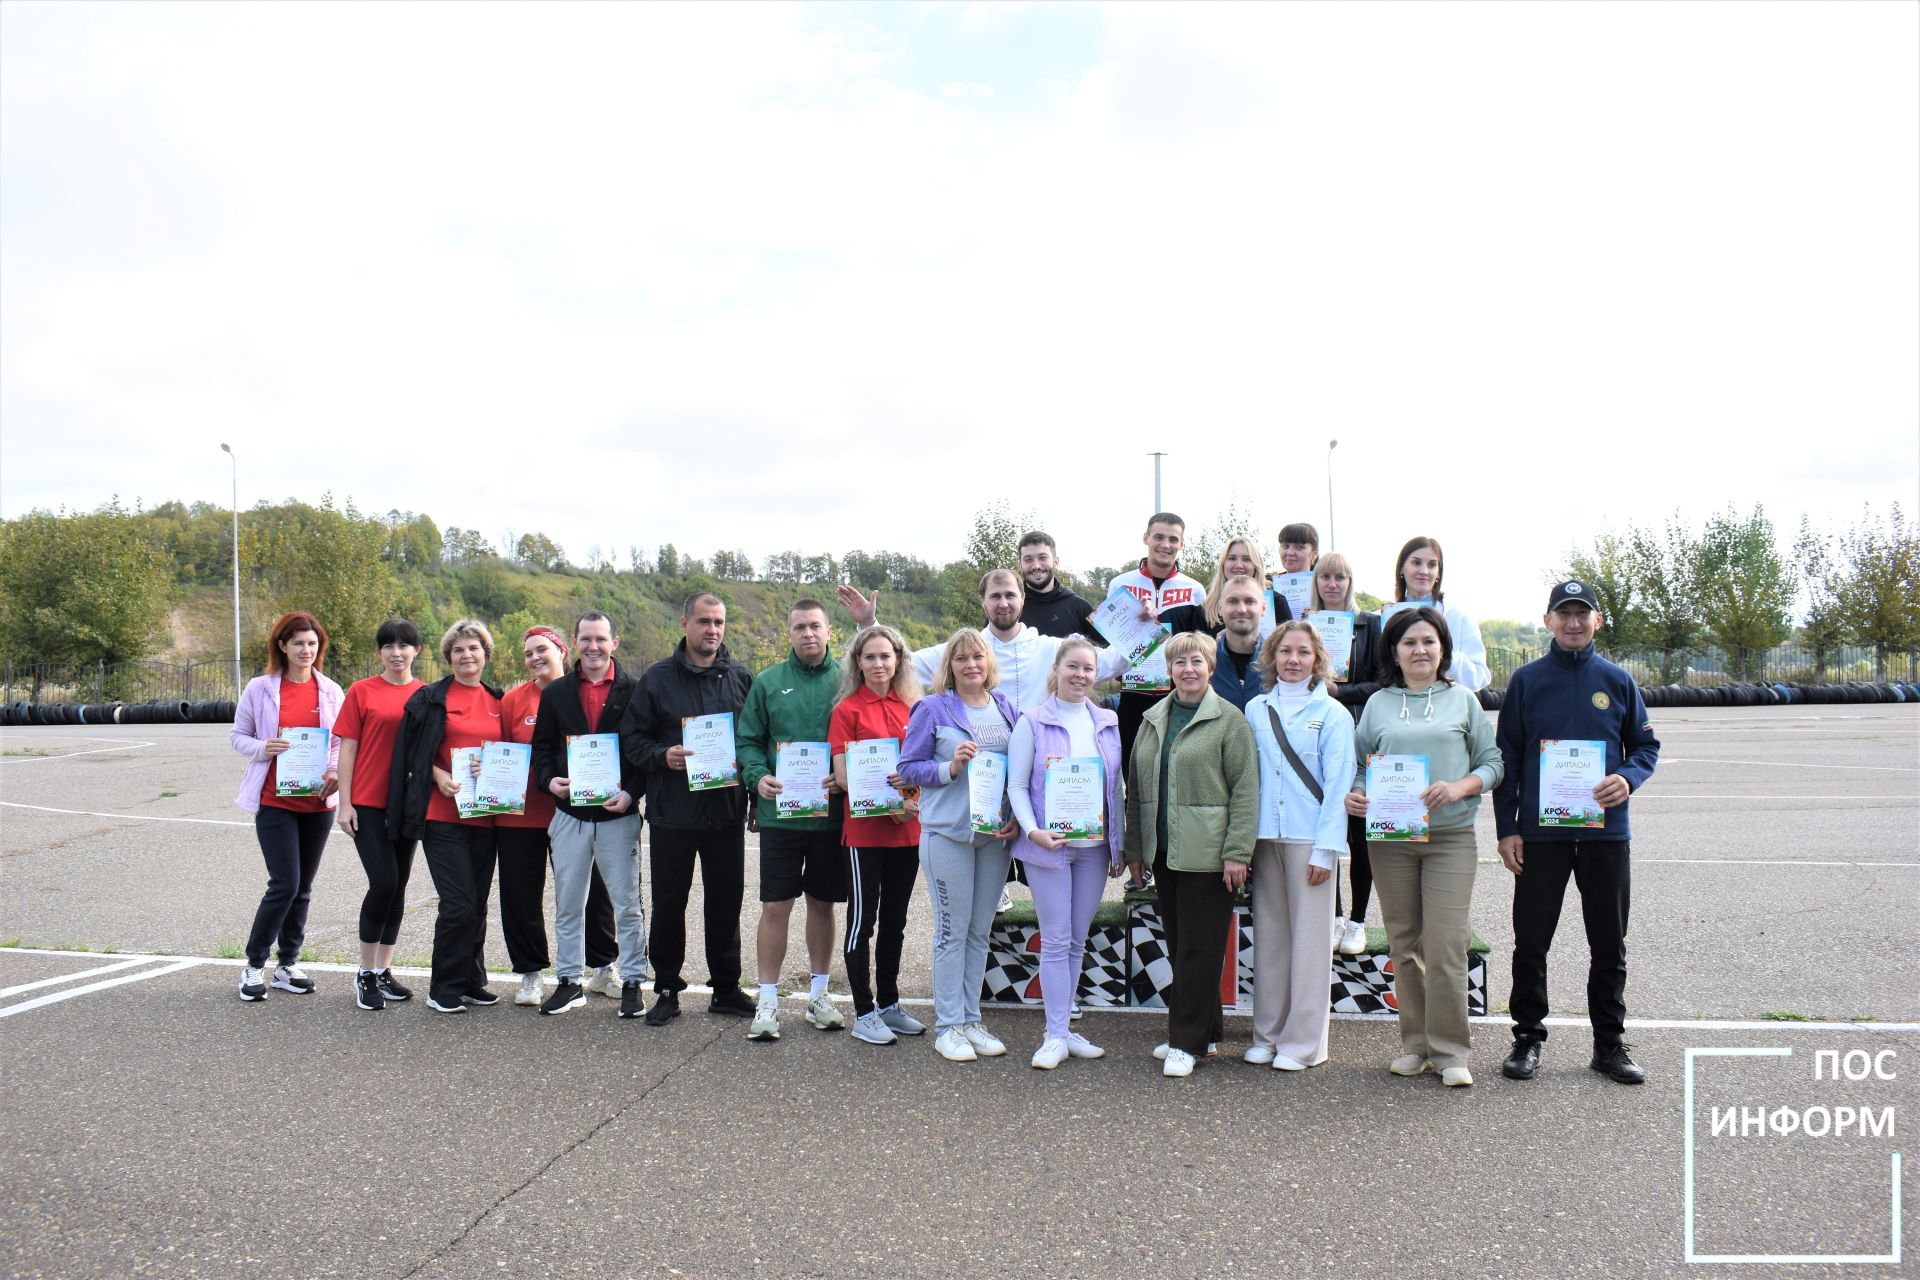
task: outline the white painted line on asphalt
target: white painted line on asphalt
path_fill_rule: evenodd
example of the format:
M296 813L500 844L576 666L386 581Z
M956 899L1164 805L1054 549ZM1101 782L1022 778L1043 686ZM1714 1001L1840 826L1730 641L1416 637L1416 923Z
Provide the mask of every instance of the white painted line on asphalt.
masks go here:
M1880 867L1903 868L1920 868L1920 863L1887 861L1881 862L1799 860L1717 859L1669 859L1632 857L1632 862L1637 865L1655 863L1671 865L1783 866L1876 868Z
M123 970L153 962L147 956L131 959L125 959L116 963L17 985L0 990L1 999L44 987L53 986ZM23 949L10 948L6 950L18 952ZM68 955L77 953L58 953Z
M0 764L19 764L44 762L94 754L137 749L157 745L153 742L141 742L65 753L58 755L6 757L0 760ZM85 739L99 741L103 739Z
M1844 796L1826 795L1754 795L1739 793L1677 793L1661 791L1653 793L1636 793L1632 798L1637 803L1646 800L1765 800L1822 803L1848 803L1862 801L1897 801L1897 797L1874 793ZM1920 805L1920 797L1912 797L1907 803Z
M55 992L0 1009L0 1018L6 1018L52 1004L113 987L163 976L199 965L201 961L196 958L186 958L161 967L89 984L80 988Z
M14 802L0 801L0 807L5 807L76 816L87 816L133 820L252 827L254 823L239 821L141 815L95 811L83 811Z
M1780 767L1859 771L1874 771L1907 773L1920 772L1920 764L1909 766L1874 766L1808 763L1799 761L1760 761L1705 758L1672 758L1662 757L1658 762L1661 767L1676 764L1710 763L1748 767Z

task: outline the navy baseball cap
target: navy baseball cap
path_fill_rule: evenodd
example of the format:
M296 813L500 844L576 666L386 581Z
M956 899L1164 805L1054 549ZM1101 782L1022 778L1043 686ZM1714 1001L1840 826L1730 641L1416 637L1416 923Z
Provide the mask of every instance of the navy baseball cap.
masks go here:
M1599 610L1598 601L1590 584L1577 580L1568 580L1558 583L1553 587L1547 609L1548 614L1554 612L1564 604L1571 603L1586 604L1590 609Z

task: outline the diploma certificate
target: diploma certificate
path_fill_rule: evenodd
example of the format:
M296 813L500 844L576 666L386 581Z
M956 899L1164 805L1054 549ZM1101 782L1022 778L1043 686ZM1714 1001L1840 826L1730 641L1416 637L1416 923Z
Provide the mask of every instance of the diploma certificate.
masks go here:
M488 812L478 807L477 781L473 768L474 762L482 758L482 748L450 749L448 770L457 787L454 803L458 817L465 818L483 816Z
M899 742L891 737L856 741L848 745L844 754L848 791L848 814L853 817L871 817L905 813L905 799L886 779L897 772Z
M1154 655L1171 633L1169 628L1154 618L1140 618L1141 601L1123 589L1114 592L1091 613L1089 620L1114 650L1124 656L1130 666L1136 667Z
M484 744L481 753L481 772L475 783L475 813L524 814L531 769L531 745L505 741L492 741Z
M1366 836L1370 841L1428 841L1428 810L1420 795L1429 787L1427 758L1423 756L1395 755L1369 755L1366 770L1366 793L1369 803L1366 821Z
M1425 601L1387 601L1378 612L1383 626L1395 613L1405 610L1414 609L1430 603Z
M1047 831L1066 840L1097 840L1105 838L1105 792L1102 760L1098 757L1064 757L1050 760L1046 767L1044 800Z
M1605 828L1605 812L1594 797L1593 789L1606 775L1605 743L1595 740L1541 740L1538 823L1541 828Z
M717 713L683 719L683 745L688 753L685 762L689 790L697 791L739 786L739 772L735 749L733 713Z
M1172 689L1170 674L1163 651L1157 650L1145 660L1122 673L1121 682L1124 691L1165 692Z
M826 741L792 741L777 744L775 776L782 788L775 801L776 813L782 818L829 817L829 798L825 783L831 772L831 751Z
M994 834L1004 823L1004 804L1007 787L1007 757L998 754L978 753L968 761L966 771L969 790L971 830L981 834Z
M1273 587L1278 596L1287 600L1293 618L1305 618L1309 610L1314 574L1312 570L1292 573L1279 573L1271 575Z
M566 760L569 789L569 803L577 806L602 805L621 790L621 765L617 733L599 733L566 736Z
M1355 614L1349 611L1314 610L1305 615L1307 621L1315 628L1328 652L1330 670L1333 678L1340 681L1348 681L1355 622Z
M330 735L327 729L315 727L283 727L275 735L289 742L288 749L275 758L275 795L279 797L320 796L325 790L324 775L327 769L330 751Z

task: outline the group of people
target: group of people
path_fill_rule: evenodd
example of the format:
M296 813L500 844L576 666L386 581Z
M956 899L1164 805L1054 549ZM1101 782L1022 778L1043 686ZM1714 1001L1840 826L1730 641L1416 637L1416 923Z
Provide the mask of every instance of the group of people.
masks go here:
M620 665L613 621L591 610L567 634L539 625L520 638L528 681L504 693L484 681L495 639L481 621L460 620L439 641L450 675L428 686L411 672L422 638L404 619L379 628L380 672L343 691L321 672L328 636L316 617L290 612L274 625L266 668L239 700L231 742L251 762L236 803L254 812L269 881L247 942L240 999L315 989L298 964L313 883L331 824L351 836L367 873L355 1002L371 1011L412 996L390 969L416 846L423 849L438 899L427 1007L447 1015L494 1003L482 956L494 872L517 1002L561 1015L597 992L619 999L618 1015L660 1025L680 1014L686 914L696 863L702 879L710 1012L747 1018L749 1039L777 1041L782 1030L780 987L794 903L805 899L806 1022L878 1045L930 1030L901 1005L899 979L910 900L923 871L932 912L932 1044L950 1062L1005 1054L980 1011L989 937L1011 867L1029 884L1038 921L1045 1030L1030 1063L1041 1070L1105 1052L1073 1026L1086 939L1109 878L1154 885L1173 972L1162 1073L1179 1078L1219 1052L1225 941L1239 894L1250 893L1255 952L1252 1039L1243 1060L1298 1072L1328 1059L1330 955L1364 951L1368 901L1377 887L1393 968L1402 1045L1389 1070L1470 1085L1466 976L1477 808L1491 794L1502 862L1516 877L1512 1079L1533 1078L1546 1036L1546 960L1569 877L1583 895L1595 1069L1628 1084L1643 1078L1623 1040L1630 794L1652 774L1659 748L1632 677L1593 651L1602 618L1583 583L1556 585L1544 617L1554 645L1511 677L1496 734L1475 694L1491 680L1477 626L1444 595L1440 544L1414 537L1396 558L1394 602L1377 613L1356 608L1351 566L1302 522L1280 531L1280 574L1313 576L1301 618L1248 539L1229 541L1207 587L1179 571L1185 523L1165 511L1148 520L1141 563L1108 586L1168 630L1149 680L1091 625L1095 606L1058 583L1054 540L1038 531L1021 540L1018 567L988 571L979 584L984 623L917 652L878 618L878 594L838 588L859 630L836 661L826 605L802 598L788 610L789 656L755 675L727 652L725 602L705 592L685 601L677 648L636 678ZM528 744L531 764L523 813L462 815L453 753L498 740ZM1366 762L1375 755L1424 758L1426 829L1413 839L1373 838ZM1543 750L1568 739L1605 745L1585 826L1542 825ZM690 785L684 723L723 713L734 717L734 785ZM566 743L583 734L617 735L619 786L605 799L575 804ZM320 794L282 795L275 774L289 727L328 730L331 753ZM887 811L856 814L848 803L851 750L895 743ZM783 803L782 749L827 743L826 804ZM756 992L741 987L745 828L760 834ZM1065 760L1087 771L1073 821L1049 820L1049 768ZM1004 760L1003 808L983 822L969 780L981 755ZM838 904L847 903L841 949L855 1016L850 1024L828 992ZM1312 611L1351 614L1349 651L1330 656ZM641 902L640 823L650 826L651 929ZM554 877L553 952L543 918L548 865ZM1350 907L1338 907L1338 862L1349 856ZM1097 687L1133 673L1110 706Z

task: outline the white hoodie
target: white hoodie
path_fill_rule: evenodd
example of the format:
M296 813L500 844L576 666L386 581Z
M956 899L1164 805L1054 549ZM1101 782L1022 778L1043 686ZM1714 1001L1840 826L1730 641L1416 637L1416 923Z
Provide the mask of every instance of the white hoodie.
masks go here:
M995 688L1021 712L1028 711L1044 702L1048 696L1046 682L1063 639L1043 634L1021 622L1010 640L1002 640L989 628L982 628L999 668L999 682ZM945 649L945 642L913 652L910 658L923 685L930 685ZM1114 649L1098 650L1098 680L1114 679L1128 667L1122 656Z

